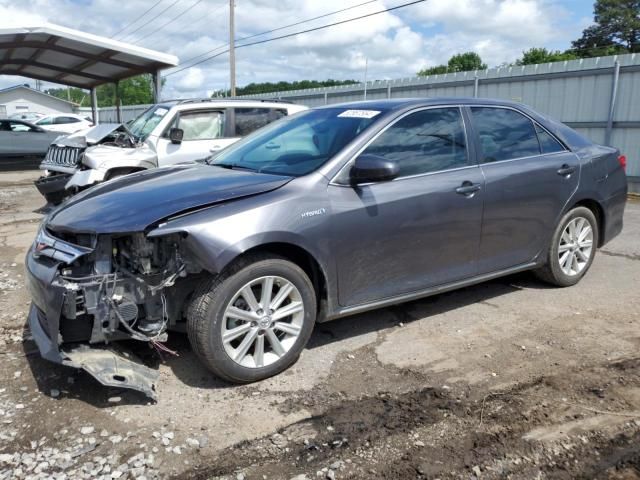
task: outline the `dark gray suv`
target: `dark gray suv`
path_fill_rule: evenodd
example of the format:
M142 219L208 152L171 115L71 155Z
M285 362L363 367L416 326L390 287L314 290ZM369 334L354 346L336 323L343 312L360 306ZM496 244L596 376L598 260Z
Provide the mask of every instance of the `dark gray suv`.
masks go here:
M195 353L211 371L234 383L260 380L284 370L298 358L314 328L313 324L531 269L543 279L559 286L573 286L587 273L597 249L621 231L627 190L623 156L615 149L594 144L566 126L518 104L499 101L457 98L375 101L329 106L302 112L265 127L209 159L208 164L175 166L138 173L94 187L63 204L44 220L26 262L33 302L28 321L43 356L52 361L83 368L104 384L135 388L153 396L156 373L114 347L122 340L133 339L163 349L169 330L186 330Z

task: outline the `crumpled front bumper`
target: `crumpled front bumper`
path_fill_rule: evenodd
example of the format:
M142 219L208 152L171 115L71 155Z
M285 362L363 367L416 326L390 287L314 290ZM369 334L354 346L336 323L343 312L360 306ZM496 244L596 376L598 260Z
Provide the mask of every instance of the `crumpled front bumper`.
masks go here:
M79 170L74 173L68 181L65 187L68 191L75 188L83 188L94 185L94 184L103 182L106 178L107 170L96 169L90 168L92 169Z
M66 186L72 176L70 173L61 173L57 175L43 176L37 179L34 183L39 192L47 201L49 203L53 205L58 205L70 194L66 190Z
M86 344L63 344L60 332L60 323L62 319L62 311L66 289L61 284L58 271L61 262L45 257L35 257L31 249L26 256L26 282L32 297L32 302L28 317L28 323L33 337L43 358L52 362L85 370L105 386L128 388L142 392L153 399L157 399L155 387L159 374L136 360L134 356L111 345L93 346Z

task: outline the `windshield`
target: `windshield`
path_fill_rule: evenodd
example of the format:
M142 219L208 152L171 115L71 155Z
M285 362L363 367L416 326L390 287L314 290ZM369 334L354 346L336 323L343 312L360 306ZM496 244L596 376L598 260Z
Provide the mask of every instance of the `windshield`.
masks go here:
M170 107L157 105L148 109L129 124L128 127L129 131L140 141L144 141L153 130L160 122L164 116L168 113Z
M294 176L304 175L317 169L332 157L364 130L381 114L381 110L356 110L344 108L324 108L316 110L308 110L280 120L251 134L208 160L209 164L223 167L248 169L260 172Z

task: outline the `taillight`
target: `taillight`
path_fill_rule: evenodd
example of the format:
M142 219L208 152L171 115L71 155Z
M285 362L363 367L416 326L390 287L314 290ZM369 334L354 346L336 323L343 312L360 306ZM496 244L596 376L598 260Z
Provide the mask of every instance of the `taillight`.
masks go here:
M624 170L626 171L627 161L626 156L624 155L620 155L618 159L619 162L623 169Z

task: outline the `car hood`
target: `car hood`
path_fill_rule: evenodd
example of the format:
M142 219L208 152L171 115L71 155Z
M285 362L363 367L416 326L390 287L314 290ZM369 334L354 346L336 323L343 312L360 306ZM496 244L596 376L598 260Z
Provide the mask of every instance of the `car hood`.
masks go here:
M57 145L64 146L85 148L90 145L94 145L98 143L113 132L119 129L127 130L123 124L117 123L110 123L106 124L100 124L87 129L83 129L69 135L62 135L53 142Z
M271 191L287 183L291 177L228 169L213 166L192 164L153 169L125 176L96 186L73 197L53 211L46 220L46 227L54 232L110 234L143 231L151 225L174 215L225 201Z

